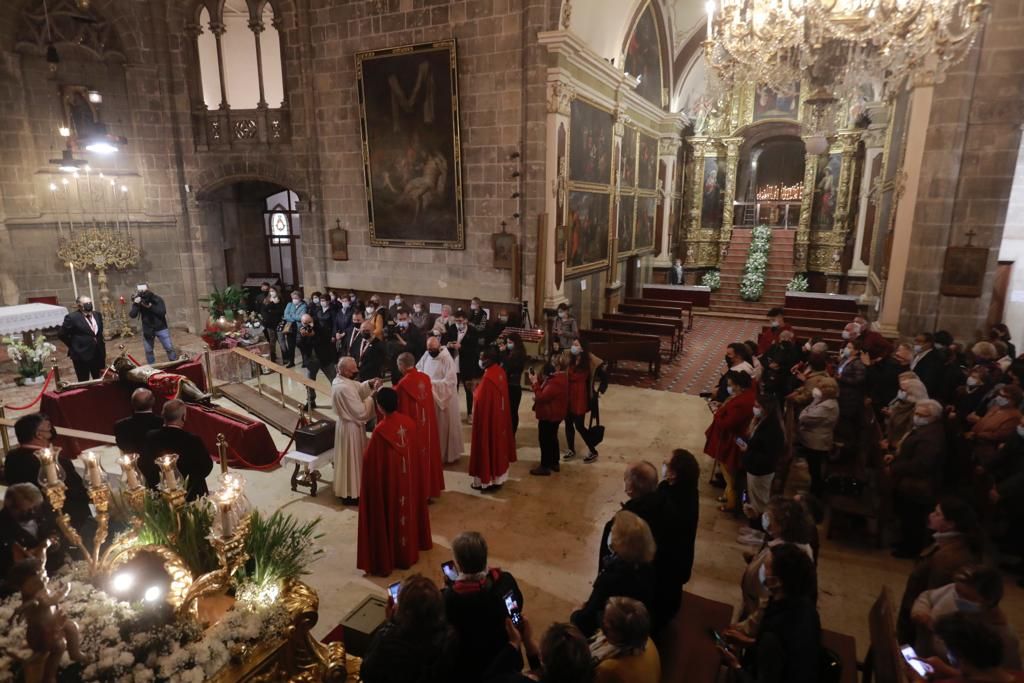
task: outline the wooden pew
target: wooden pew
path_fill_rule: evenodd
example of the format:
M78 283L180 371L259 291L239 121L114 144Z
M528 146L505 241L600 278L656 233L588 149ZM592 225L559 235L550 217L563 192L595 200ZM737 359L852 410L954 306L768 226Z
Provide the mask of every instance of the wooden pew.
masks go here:
M786 310L818 310L848 313L851 318L858 313L858 297L849 295L806 292L787 292L784 306Z
M857 683L858 665L856 654L856 642L854 637L822 628L821 635L821 642L822 646L829 649L837 655L842 667L840 678L840 683Z
M627 320L619 320L607 318L596 318L591 320L591 328L597 330L605 330L617 332L650 335L669 339L669 360L675 357L676 353L675 343L676 331L674 326L669 323L645 322L639 322Z
M661 339L657 336L581 328L579 332L580 338L587 346L588 351L600 358L609 365L609 369L614 369L618 361L648 362L650 373L655 377L660 377L661 351Z
M647 299L626 297L619 306L620 312L631 312L623 310L623 307L649 309L632 311L643 314L665 315L660 310L668 309L673 312L670 317L683 314L687 315L687 329L692 330L693 324L693 304L689 302L664 300L662 299Z
M837 350L847 343L843 340L840 331L816 328L794 327L793 332L797 343L800 344L812 338L818 338L828 344L830 350ZM762 326L762 332L771 330L770 326Z
M889 588L884 587L869 612L870 646L863 664L863 683L903 683L906 679L903 670L903 664L895 629L895 614Z
M821 318L808 315L791 316L787 315L785 318L787 323L795 327L819 328L824 329L841 331L851 321L847 319L837 319Z
M683 302L688 302L697 307L708 308L710 304L710 289L706 287L694 286L652 285L648 284L643 286L642 299L658 299Z
M608 313L603 316L604 319L615 320L620 320L628 322L646 323L667 324L674 326L675 330L675 334L673 338L673 347L672 352L673 356L678 354L683 348L684 323L682 319L677 317L671 317L621 313Z
M722 632L731 624L733 609L731 605L699 596L688 592L684 592L680 609L676 616L665 629L657 643L661 659L662 683L713 683L718 680L721 656L711 635L711 630Z
M806 317L829 320L842 321L844 324L852 321L854 315L848 312L817 309L804 309L799 308L795 309L783 309L787 322L791 316L796 317Z

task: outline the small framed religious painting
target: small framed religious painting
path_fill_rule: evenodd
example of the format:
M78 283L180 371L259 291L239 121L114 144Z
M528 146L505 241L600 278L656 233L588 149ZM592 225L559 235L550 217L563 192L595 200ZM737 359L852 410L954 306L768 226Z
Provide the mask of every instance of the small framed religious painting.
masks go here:
M492 234L494 261L494 267L500 269L510 269L514 268L516 249L516 239L515 235L504 232Z
M940 290L941 294L947 296L978 297L982 295L987 263L989 255L989 249L983 247L967 246L952 246L947 248Z
M329 231L329 236L331 249L332 259L336 261L345 261L349 260L348 249L348 237L347 230L342 228L336 228Z
M558 263L563 263L566 258L566 227L564 224L556 226L554 256L554 261Z

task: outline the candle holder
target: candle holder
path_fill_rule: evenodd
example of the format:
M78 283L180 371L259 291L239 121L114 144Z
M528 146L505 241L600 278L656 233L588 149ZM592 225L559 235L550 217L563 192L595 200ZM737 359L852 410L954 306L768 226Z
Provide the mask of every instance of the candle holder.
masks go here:
M117 462L121 469L122 490L129 505L135 512L141 512L143 508L146 492L145 480L137 465L139 455L135 453L125 453L120 456ZM141 523L137 516L134 521Z
M158 457L155 462L160 470L160 480L158 487L165 499L177 513L185 504L186 493L183 487L183 478L176 466L179 455L172 453Z

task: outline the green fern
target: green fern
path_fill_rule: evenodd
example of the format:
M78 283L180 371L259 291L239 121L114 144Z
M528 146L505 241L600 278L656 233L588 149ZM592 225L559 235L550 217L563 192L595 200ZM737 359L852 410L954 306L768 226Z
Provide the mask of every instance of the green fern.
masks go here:
M315 542L324 536L318 532L320 518L304 523L300 522L291 515L277 511L267 519L258 512L253 512L245 549L250 558L239 572L240 581L251 583L261 587L300 577L308 573L308 566L323 554L323 549L315 546Z

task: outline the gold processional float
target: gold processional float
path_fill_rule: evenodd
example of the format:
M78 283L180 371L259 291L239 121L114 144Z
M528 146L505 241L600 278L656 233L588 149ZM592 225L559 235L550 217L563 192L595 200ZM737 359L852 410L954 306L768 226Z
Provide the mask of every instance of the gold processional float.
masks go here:
M127 580L123 569L142 557L157 558L167 576L166 591L160 591L169 620L200 620L204 600L211 604L200 624L210 630L229 611L235 574L247 561L246 543L254 513L245 495L245 479L228 469L227 442L221 433L217 442L221 470L218 489L205 498L213 519L208 540L216 556L217 568L198 575L190 571L184 559L169 546L140 541L141 517L150 494L138 465L138 454L124 453L116 460L120 468L120 492L113 492L98 455L89 450L80 456L85 468L83 480L95 512L96 528L90 545L74 527L64 508L66 495L65 474L58 460L60 447L37 450L40 466L39 485L55 514L56 524L70 547L75 548L84 559L79 568L98 594ZM341 683L358 680L360 660L347 655L341 643L322 644L310 633L318 620L318 596L311 587L294 578L262 596L286 612L286 625L251 643L235 645L230 651L230 661L211 676L196 678L156 676L155 680L204 680L224 683L239 681L264 682L276 681ZM59 597L46 588L49 580L43 567L30 597L23 592L20 613L26 623L32 657L13 657L26 681L58 681L58 668L65 652L73 649L78 627L63 614ZM159 497L175 517L174 528L183 531L182 515L187 513L186 484L176 466L176 453L159 457ZM122 353L109 368L116 377L137 384L151 384L152 378L180 361L155 366L138 366ZM131 528L110 540L111 507L123 506L130 517ZM181 398L195 402L208 402L209 396L185 377L177 375ZM62 389L110 380L94 380L86 383L60 384ZM39 564L45 568L45 547Z

